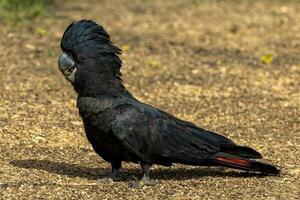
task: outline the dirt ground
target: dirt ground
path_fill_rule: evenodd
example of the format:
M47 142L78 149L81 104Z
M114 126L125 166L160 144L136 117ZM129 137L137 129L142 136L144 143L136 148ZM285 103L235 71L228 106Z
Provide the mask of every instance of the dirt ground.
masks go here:
M1 23L0 55L0 199L298 199L300 195L300 163L299 159L300 103L300 4L295 1L204 1L191 0L157 1L143 0L137 1L116 0L106 1L69 1L52 8L49 15L38 20L28 21L17 27ZM181 118L192 121L201 127L224 134L239 144L253 147L264 155L265 160L281 168L282 175L275 177L263 177L233 170L175 165L170 168L155 166L151 172L153 178L160 180L160 184L152 187L132 188L129 183L140 176L139 165L125 164L121 181L110 183L98 183L97 179L102 177L110 170L110 166L94 153L85 136L76 106L76 95L69 83L64 79L57 67L60 37L70 21L86 18L95 20L106 28L115 44L123 49L122 58L124 62L122 71L127 88L139 99L169 112Z

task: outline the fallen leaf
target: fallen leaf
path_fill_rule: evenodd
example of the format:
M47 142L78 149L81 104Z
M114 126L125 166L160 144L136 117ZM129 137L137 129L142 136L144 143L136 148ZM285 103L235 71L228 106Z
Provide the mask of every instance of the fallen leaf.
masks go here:
M37 28L36 31L37 35L38 34L42 36L47 34L45 33L47 33L45 29L41 28Z
M155 68L160 66L160 64L161 64L159 60L153 59L149 59L148 61L148 65L151 67Z
M130 50L130 46L125 44L126 45L121 46L121 50L124 52L126 52Z
M265 64L269 64L268 65L272 64L273 60L273 55L271 54L267 54L265 55L264 55L260 57L260 61Z

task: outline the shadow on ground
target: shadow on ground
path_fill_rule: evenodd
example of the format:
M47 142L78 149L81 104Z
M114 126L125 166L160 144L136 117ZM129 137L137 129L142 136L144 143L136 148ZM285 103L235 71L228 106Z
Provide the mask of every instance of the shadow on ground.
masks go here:
M86 167L76 164L63 163L55 162L47 160L39 160L30 159L26 160L14 160L9 163L15 167L30 169L35 169L49 171L47 172L52 173L74 177L78 177L95 180L104 177L110 171L106 168L94 168ZM196 178L211 177L232 177L239 178L264 177L264 175L259 174L255 173L235 171L226 171L222 168L210 167L204 167L199 169L198 167L186 169L187 168L167 169L155 169L151 170L151 176L156 179L163 180L183 180ZM139 168L134 169L126 169L122 174L121 181L128 181L133 180L133 177L140 177L141 173Z

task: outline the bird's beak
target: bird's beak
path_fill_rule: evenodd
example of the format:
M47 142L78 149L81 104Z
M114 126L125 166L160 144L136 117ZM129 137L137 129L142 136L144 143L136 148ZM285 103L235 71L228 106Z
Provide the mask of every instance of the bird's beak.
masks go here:
M72 82L74 81L76 69L75 66L75 62L64 52L62 52L60 56L58 61L58 65L60 70L66 78L67 79Z
M74 68L75 64L74 61L70 58L68 56L65 52L62 52L59 58L58 64L60 69L63 73L68 70Z

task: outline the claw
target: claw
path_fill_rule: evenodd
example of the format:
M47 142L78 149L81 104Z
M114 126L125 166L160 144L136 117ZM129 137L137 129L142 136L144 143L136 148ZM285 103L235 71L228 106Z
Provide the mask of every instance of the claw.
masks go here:
M115 170L114 172L110 173L104 177L99 179L97 179L97 181L98 183L107 182L119 181L120 179L120 174L119 170Z
M147 177L143 177L141 180L137 181L133 181L131 184L132 187L134 188L138 188L144 186L154 186L160 183L159 182L158 180L151 179Z
M109 177L105 177L103 178L97 179L97 183L109 182L113 182L115 180L113 178Z

